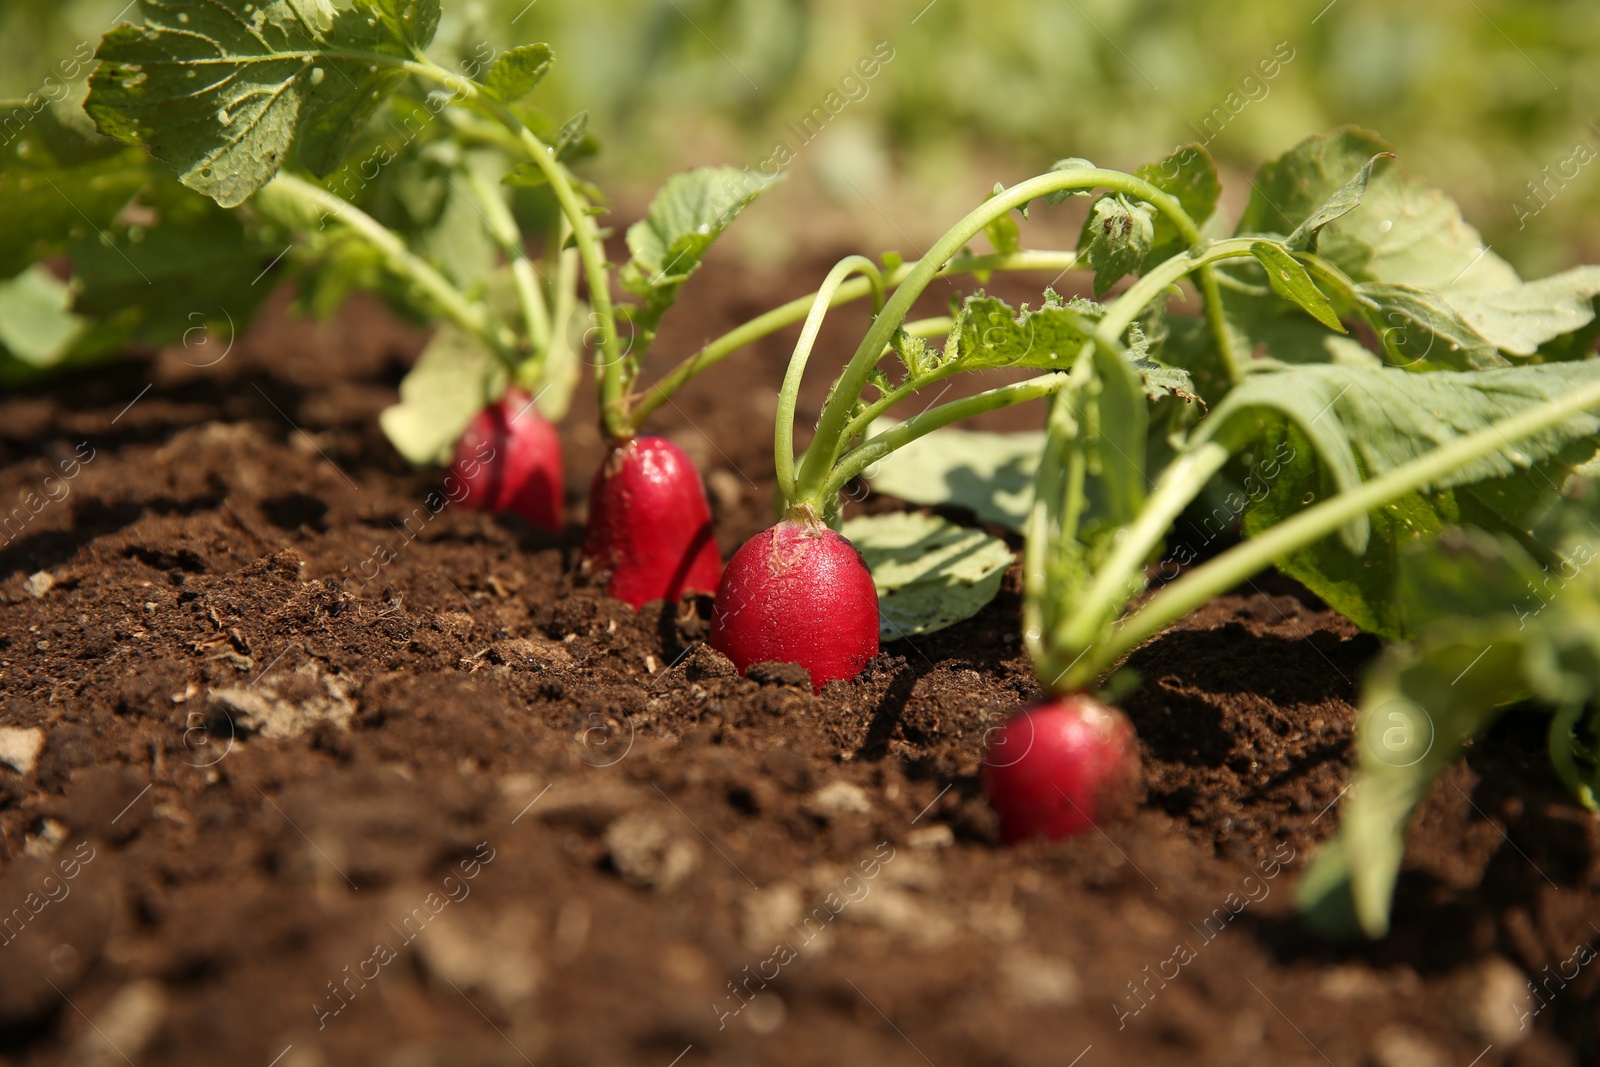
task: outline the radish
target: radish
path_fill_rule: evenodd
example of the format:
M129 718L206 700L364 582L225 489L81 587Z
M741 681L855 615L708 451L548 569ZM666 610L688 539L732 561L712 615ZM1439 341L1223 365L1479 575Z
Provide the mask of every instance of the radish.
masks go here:
M608 594L639 608L649 600L662 599L674 602L685 592L715 593L723 566L712 532L710 512L699 476L690 458L674 443L659 436L644 436L613 447L593 479L584 556L589 568L609 573Z
M815 691L831 680L852 678L879 652L879 614L876 590L865 562L850 541L822 524L787 519L748 540L730 560L714 603L709 643L729 657L743 674L753 664L769 661L798 663L808 671Z
M981 788L1000 817L1002 837L1011 844L1040 835L1052 840L1073 836L1119 816L1129 804L1138 781L1138 761L1133 726L1121 712L1079 692L1037 705L1014 716L998 731L986 754Z
M557 533L564 525L564 481L559 437L555 427L538 412L527 393L513 386L497 402L477 413L457 442L452 472L467 488L459 502L470 508L518 515L533 525Z

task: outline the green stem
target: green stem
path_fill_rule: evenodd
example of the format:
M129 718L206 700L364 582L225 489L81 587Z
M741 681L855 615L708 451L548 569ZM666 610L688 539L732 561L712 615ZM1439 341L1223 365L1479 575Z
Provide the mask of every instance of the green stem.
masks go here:
M1492 455L1581 413L1600 406L1600 386L1598 382L1436 447L1430 452L1302 512L1226 552L1162 589L1100 645L1091 648L1064 682L1067 691L1084 688L1134 648L1180 618L1292 552L1338 530L1343 525L1406 493L1418 491L1445 479L1457 469Z
M799 389L805 368L827 310L834 295L852 273L863 273L878 302L884 291L883 277L876 264L864 256L849 256L839 262L829 273L814 297L780 391L774 431L774 451L777 484L786 501L793 503L795 486L794 425Z
M849 453L835 466L817 499L826 500L837 494L848 482L875 463L920 437L952 423L975 415L1047 396L1063 387L1069 380L1068 372L1051 372L1020 383L1000 387L932 408L870 439Z
M635 430L681 386L745 346L807 317L815 299L814 293L788 302L749 321L711 342L687 357L650 387L648 392L637 399L629 415L630 426ZM1065 271L1075 266L1078 258L1075 252L1023 250L1016 253L958 257L936 276L1003 271ZM843 283L832 295L830 308L854 301L873 292L869 280L862 278ZM905 279L918 264L913 262L901 265L886 275L885 286L895 286Z
M634 434L627 418L625 369L610 291L610 277L603 244L587 204L579 196L553 152L504 105L482 93L480 85L420 56L418 60L392 64L452 89L457 96L488 113L517 137L527 156L542 173L570 223L588 284L590 301L600 334L598 346L603 364L599 386L602 429L613 442L629 439Z
M537 274L524 245L524 237L503 197L475 170L469 167L466 175L474 195L485 213L491 234L508 258L527 328L532 350L536 358L541 358L550 345L550 317L540 290Z
M1149 202L1169 217L1189 246L1200 244L1202 236L1177 199L1148 182L1120 172L1089 168L1051 173L1032 178L993 196L951 228L911 270L868 330L823 411L812 446L807 453L798 478L799 501L821 508L825 486L834 480L830 474L846 441L841 438L860 392L887 343L938 271L991 222L1012 210L1054 192L1105 188Z
M355 231L384 254L386 267L413 283L438 305L446 318L463 330L479 338L509 367L514 368L517 361L516 343L509 330L493 319L482 305L470 301L459 289L432 266L413 253L399 236L351 203L324 189L287 173L281 172L270 183L274 190L319 210Z
M1130 526L1110 557L1097 568L1094 582L1058 628L1055 643L1069 650L1084 648L1140 589L1144 564L1170 531L1171 524L1230 458L1229 449L1209 441L1193 451L1179 456L1166 468L1135 522Z

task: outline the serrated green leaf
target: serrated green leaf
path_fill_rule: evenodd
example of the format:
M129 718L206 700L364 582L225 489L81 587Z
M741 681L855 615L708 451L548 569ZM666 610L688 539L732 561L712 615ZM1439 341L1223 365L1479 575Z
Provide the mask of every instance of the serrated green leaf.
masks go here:
M449 464L456 441L474 416L503 393L508 383L504 365L473 336L448 325L440 328L401 383L399 402L380 413L380 427L399 453L415 466Z
M702 168L671 177L652 201L645 218L627 229L626 240L632 257L620 273L622 287L643 301L643 307L632 315L636 333L629 360L642 359L662 315L675 303L678 291L718 237L747 206L777 179L732 168Z
M498 99L507 104L517 102L533 91L548 73L554 58L553 50L546 43L532 43L507 49L497 57L484 79L485 88Z
M695 270L706 251L737 215L771 184L773 180L733 168L703 168L671 177L651 203L646 218L630 227L626 234L634 275L630 290L639 295L683 279Z
M1118 193L1097 200L1080 236L1079 251L1094 270L1094 294L1098 300L1121 278L1138 270L1152 250L1155 236L1154 208L1142 202L1131 203Z
M942 518L918 513L892 513L854 518L844 523L841 533L854 544L868 564L879 597L881 638L891 640L937 631L974 616L997 595L1005 571L1015 559L1004 541L974 529L961 527Z
M1167 159L1142 166L1135 174L1177 199L1185 212L1197 226L1202 226L1214 215L1221 193L1221 183L1212 156L1203 145L1196 143L1177 148ZM1164 213L1156 212L1154 219L1153 247L1142 263L1141 270L1147 272L1155 266L1185 249L1186 244L1174 223Z
M1251 245L1252 256L1262 265L1271 289L1280 296L1294 303L1323 325L1339 333L1346 332L1327 297L1318 289L1303 265L1281 246L1273 242L1257 241Z
M1018 367L1059 370L1071 367L1084 343L1093 335L1095 324L1084 313L1047 296L1044 308L1015 310L1002 299L979 294L965 300L950 333L957 352L944 354L943 361L952 360L962 371Z
M1033 499L1033 481L1044 446L1045 434L1041 431L1000 434L943 428L911 442L873 466L866 474L873 491L924 506L955 506L971 510L979 521L1021 532ZM896 424L879 419L871 428L871 436L889 430Z
M46 368L62 361L87 325L86 320L71 311L73 295L71 287L58 279L43 265L35 265L12 278L0 280L0 351L33 367Z
M998 298L981 295L967 298L957 316L939 368L962 371L1007 368L1069 369L1086 341L1092 337L1101 309L1095 304L1077 299L1063 304L1054 291L1048 291L1043 308L1015 310ZM1140 343L1142 333L1134 331L1126 357L1151 400L1173 393L1192 395L1192 383L1187 372L1162 363L1149 355L1148 345Z
M367 0L358 8L338 9L328 0L139 0L144 26L120 26L103 37L86 107L103 134L141 146L178 171L181 182L229 207L241 203L274 176L295 146L309 169L320 176L335 170L352 141L403 73L395 65L429 43L437 20L437 0Z

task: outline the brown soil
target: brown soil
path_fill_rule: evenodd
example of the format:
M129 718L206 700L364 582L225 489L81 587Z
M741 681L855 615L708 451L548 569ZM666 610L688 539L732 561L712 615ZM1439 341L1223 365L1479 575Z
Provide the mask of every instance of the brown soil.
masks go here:
M1015 583L974 621L889 647L861 678L814 695L780 671L750 682L703 645L705 601L632 612L575 576L576 525L560 538L456 507L425 519L438 473L407 470L375 426L419 340L367 306L322 327L286 318L279 305L217 365L181 349L0 401L0 501L45 491L49 470L85 441L94 456L0 551L0 727L42 727L47 740L31 773L0 768L0 938L0 1062L247 1065L880 1064L1571 1064L1594 1057L1599 967L1552 979L1599 931L1600 829L1553 784L1536 722L1504 729L1474 749L1427 801L1413 834L1392 937L1374 946L1325 946L1296 925L1290 897L1310 850L1333 830L1350 764L1351 698L1376 645L1291 583L1269 576L1220 599L1134 656L1144 686L1125 701L1141 735L1148 793L1134 820L1070 843L1003 848L975 784L985 733L1038 693L1018 640ZM708 475L724 552L770 521L772 395L791 339L744 354L664 408L656 426L688 448ZM694 282L660 347L664 359L804 286L715 265ZM583 409L568 423L568 474L575 505L600 452ZM1547 981L1523 1029L1512 1006L1528 977ZM838 353L861 319L839 314L818 353Z

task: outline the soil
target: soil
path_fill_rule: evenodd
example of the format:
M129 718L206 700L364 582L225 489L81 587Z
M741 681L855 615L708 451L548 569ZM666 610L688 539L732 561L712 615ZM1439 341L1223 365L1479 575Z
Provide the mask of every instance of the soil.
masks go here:
M1593 1062L1600 969L1576 963L1600 937L1600 831L1548 772L1538 720L1514 720L1479 744L1429 796L1413 829L1391 937L1374 945L1319 942L1293 919L1292 889L1312 850L1333 831L1351 764L1351 699L1378 646L1293 583L1269 574L1217 600L1133 655L1143 685L1124 700L1140 734L1147 792L1132 820L1067 843L1003 847L975 782L986 733L1039 693L1019 642L1016 577L977 619L889 646L860 678L817 693L781 668L746 681L705 644L706 599L631 611L575 571L582 494L601 448L582 403L566 427L571 527L559 538L460 507L428 511L440 473L407 469L375 425L421 339L365 303L320 326L289 317L282 297L232 349L180 348L0 399L0 499L46 501L0 546L0 727L42 730L43 750L0 770L0 1062L271 1065L960 1064L1554 1065ZM770 417L792 334L765 342L678 396L656 421L707 473L723 553L771 521ZM782 279L715 262L689 286L658 347L660 363L803 288L820 270ZM860 315L832 317L818 354L847 350Z

